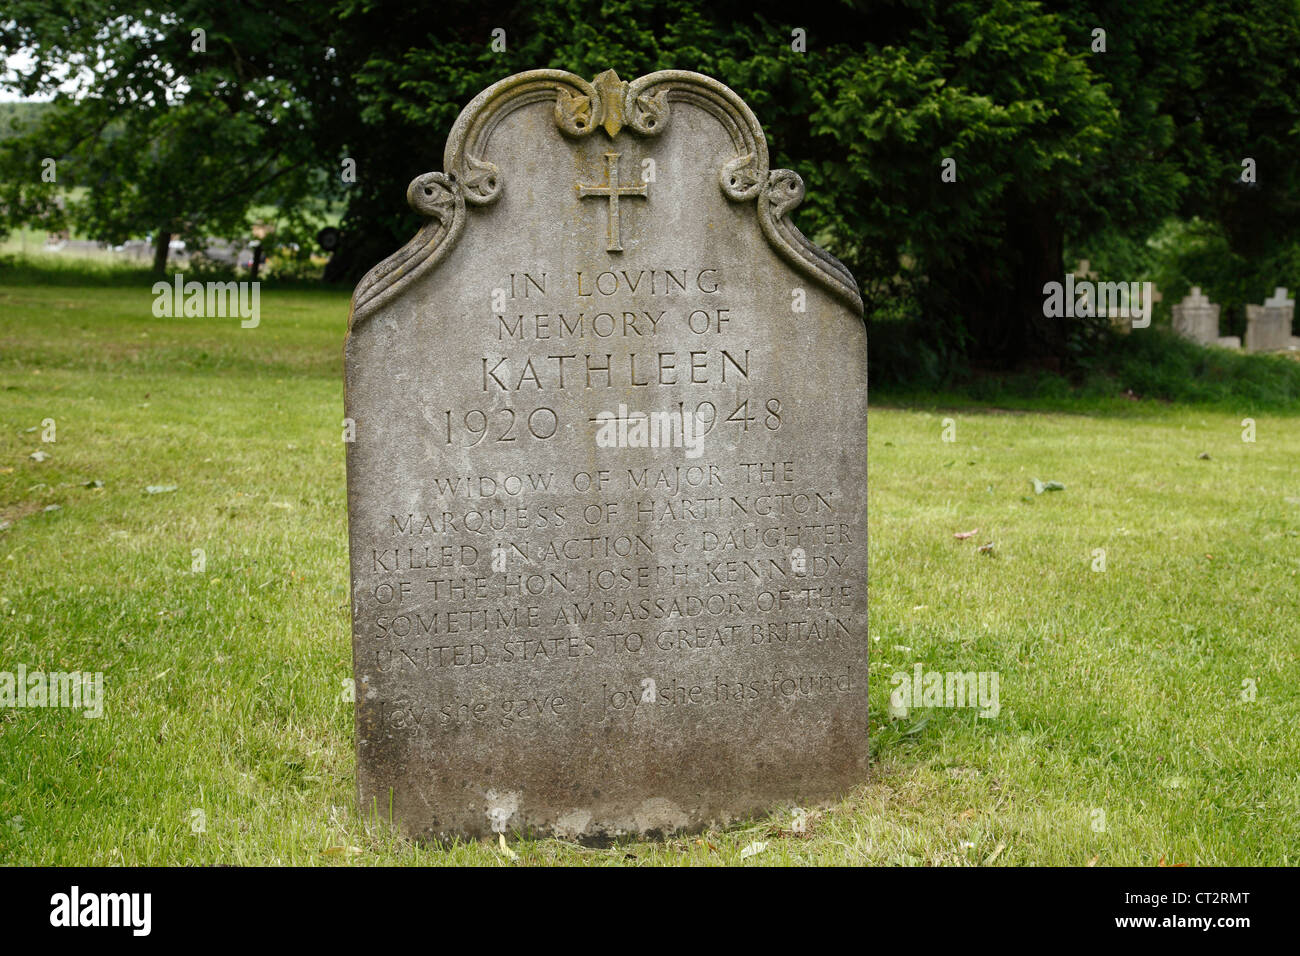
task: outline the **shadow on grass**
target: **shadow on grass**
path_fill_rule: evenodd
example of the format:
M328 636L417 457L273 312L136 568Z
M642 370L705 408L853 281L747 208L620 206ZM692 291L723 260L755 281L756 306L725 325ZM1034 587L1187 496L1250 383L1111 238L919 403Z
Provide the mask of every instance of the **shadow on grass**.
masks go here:
M1300 414L1300 353L1255 354L1200 346L1179 338L1167 329L1151 328L1105 340L1094 354L1077 357L1068 373L1038 370L997 373L950 367L942 370L930 363L889 355L899 343L896 335L880 335L879 349L871 353L871 401L874 406L944 409L973 409L1125 416L1145 414L1167 404L1194 405L1234 414L1261 412ZM919 345L914 339L908 347L915 353Z
M51 254L36 257L0 256L0 284L16 286L69 287L106 287L113 288L152 287L159 279L149 267L127 262L102 261L73 257L63 260ZM269 289L296 289L316 291L351 291L351 284L326 283L316 278L292 277L272 274L262 276L263 287ZM209 268L183 267L169 262L164 281L171 281L174 274L180 272L188 280L208 280L225 281L249 278L247 272L237 272L232 268Z

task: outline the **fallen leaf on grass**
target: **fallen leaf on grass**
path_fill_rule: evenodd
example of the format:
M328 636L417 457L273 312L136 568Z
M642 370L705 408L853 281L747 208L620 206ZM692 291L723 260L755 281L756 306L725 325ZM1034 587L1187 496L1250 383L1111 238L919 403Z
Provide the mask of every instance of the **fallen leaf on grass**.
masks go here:
M1094 867L1098 863L1099 859L1099 855L1094 855L1084 864L1088 867Z
M974 536L978 533L979 529L977 528L970 531L954 533L954 538L958 540L964 540Z
M988 554L993 552L994 548L994 542L989 542L978 547L976 552Z
M519 860L519 855L508 847L503 833L499 833L499 849L502 855L512 862Z
M1000 842L992 852L984 861L984 865L990 865L997 859L1006 848L1005 842Z
M1211 455L1207 452L1202 452L1197 456L1198 460L1211 460Z
M323 855L331 856L344 855L355 856L363 853L363 849L353 846L334 846L326 849L322 851Z
M1050 481L1044 482L1036 478L1031 479L1034 488L1035 494L1041 494L1047 491L1060 491L1065 490L1065 486L1061 483L1057 481Z
M902 690L896 690L890 695L887 714L892 719L907 718L909 710L903 701Z
M145 488L146 493L152 495L173 492L179 489L177 485L150 485Z
M740 856L742 860L747 859L763 852L769 845L765 842L757 841L751 843L742 849Z
M39 450L30 454L29 458L38 462L43 462L49 459L50 455L42 450Z

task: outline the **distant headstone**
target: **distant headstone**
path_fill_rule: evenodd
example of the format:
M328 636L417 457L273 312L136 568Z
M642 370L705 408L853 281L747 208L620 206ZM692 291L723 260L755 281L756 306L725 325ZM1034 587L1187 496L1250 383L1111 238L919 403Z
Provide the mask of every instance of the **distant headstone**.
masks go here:
M1287 290L1283 287L1277 287L1272 297L1266 299L1262 306L1247 304L1247 325L1245 344L1247 351L1254 352L1277 351L1300 347L1300 342L1291 333L1295 307L1295 300L1287 298Z
M417 839L521 832L585 840L698 828L777 807L829 801L864 779L867 767L867 437L866 338L857 286L847 269L802 236L788 217L805 195L796 172L770 168L766 137L747 105L730 89L701 74L665 70L626 83L609 70L589 82L565 71L539 70L512 76L481 92L460 115L448 138L443 171L417 176L406 198L427 220L415 239L366 275L354 294L346 352L348 483L359 791L363 811L392 816Z
M1207 344L1218 337L1220 307L1212 303L1202 292L1199 286L1194 286L1185 298L1172 306L1172 323L1174 331L1182 337L1199 344Z
M1237 336L1219 336L1220 305L1212 303L1202 292L1199 286L1194 286L1185 298L1171 307L1173 329L1179 336L1199 344L1230 348L1240 348L1241 340Z
M1112 281L1098 283L1101 275L1093 269L1089 259L1082 259L1075 265L1074 276L1087 282L1074 286L1081 289L1078 294L1080 304L1086 303L1089 314L1108 319L1111 327L1117 333L1126 335L1132 332L1138 300L1130 297L1130 288L1133 296L1137 295L1138 284ZM1162 300L1163 295L1152 285L1151 302L1146 303L1146 322L1149 323L1151 311L1156 303Z

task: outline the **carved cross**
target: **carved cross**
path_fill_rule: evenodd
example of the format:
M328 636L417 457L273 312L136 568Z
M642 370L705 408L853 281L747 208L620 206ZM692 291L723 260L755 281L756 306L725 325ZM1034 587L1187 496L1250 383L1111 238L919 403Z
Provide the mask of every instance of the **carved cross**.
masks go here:
M607 180L605 184L596 186L579 183L576 186L579 198L603 197L608 199L607 252L621 252L620 197L624 196L631 197L648 198L648 186L645 182L635 186L619 186L619 153L610 152L604 154L607 162Z
M1266 299L1263 305L1267 308L1284 308L1295 305L1294 300L1287 299L1287 289L1284 287L1276 287L1272 298Z

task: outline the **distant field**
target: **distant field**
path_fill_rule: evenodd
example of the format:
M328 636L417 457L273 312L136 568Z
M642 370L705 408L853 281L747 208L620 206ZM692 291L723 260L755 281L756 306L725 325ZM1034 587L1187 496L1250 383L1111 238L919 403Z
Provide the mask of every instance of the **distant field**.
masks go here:
M837 805L810 814L806 833L792 833L792 809L700 836L590 850L554 840L509 842L519 862L621 865L738 863L747 846L746 864L1300 864L1300 418L1225 400L1212 407L1058 396L1050 413L972 405L967 398L876 404L870 418L871 776ZM263 290L260 327L242 330L237 319L155 319L146 282L132 287L0 285L0 669L103 671L106 709L98 721L66 709L0 709L0 864L509 863L497 844L418 848L355 810L350 667L341 365L346 293ZM1001 712L990 720L969 709L921 709L890 719L890 676L922 670L998 672ZM44 419L56 422L56 442L41 442ZM1065 486L1035 494L1033 479Z

